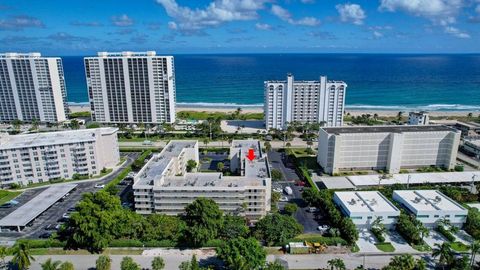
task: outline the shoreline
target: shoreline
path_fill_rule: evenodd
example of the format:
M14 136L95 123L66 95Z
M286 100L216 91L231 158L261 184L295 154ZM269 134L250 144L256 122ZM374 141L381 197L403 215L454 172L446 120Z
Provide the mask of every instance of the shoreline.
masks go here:
M199 105L197 106L189 104L177 104L176 110L177 112L184 111L207 112L215 112L232 113L238 108L242 108L242 113L263 113L263 105L237 105L239 106L231 105L221 105L217 106L209 105ZM373 108L369 109L364 109L358 108L350 109L348 108L344 111L352 116L356 116L364 114L376 114L382 117L393 117L397 116L398 112L402 111L404 116L408 116L409 110L395 110L377 109ZM480 114L480 110L436 110L432 111L427 111L431 117L465 116L471 113L476 117ZM81 112L90 111L90 106L87 104L70 104L69 107L72 113L75 112Z

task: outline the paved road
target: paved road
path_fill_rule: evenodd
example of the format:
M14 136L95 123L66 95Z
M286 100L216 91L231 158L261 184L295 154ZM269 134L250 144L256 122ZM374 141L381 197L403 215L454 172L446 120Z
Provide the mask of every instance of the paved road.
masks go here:
M328 268L328 261L335 258L339 258L344 261L347 269L353 269L360 265L364 265L366 269L380 269L389 263L393 255L385 255L377 254L373 255L349 254L311 254L307 255L270 255L266 257L268 261L278 260L289 269L311 269ZM41 270L40 264L49 258L56 260L72 262L77 270L81 270L94 269L95 261L99 255L56 255L54 256L35 256L35 260L30 268L32 270ZM192 250L172 250L165 253L160 253L166 264L165 269L177 269L180 263L191 259ZM204 254L200 252L196 252L201 265L210 265L219 262L211 252ZM142 268L150 268L152 260L155 256L137 255L130 255ZM123 255L112 255L112 269L120 269L120 265ZM429 255L415 255L414 257L418 259L422 259L426 261L430 269L432 269L433 261ZM8 261L12 257L7 257Z
M286 154L273 150L267 153L268 158L270 162L272 168L278 170L282 173L283 177L283 181L295 181L299 179L299 177L296 173L294 169L286 166L285 165L286 162L285 155Z
M94 186L97 184L105 184L111 181L120 174L121 171L133 162L138 155L138 153L127 153L127 161L118 169L110 175L96 181L77 182L78 186L65 200L57 202L46 211L36 218L32 225L28 226L21 232L4 232L0 233L0 241L10 241L19 238L37 238L42 234L46 233L45 227L50 224L58 224L63 214L67 212L68 209L74 207L82 197L83 194L89 192L94 192L97 190ZM29 198L22 203L24 203L32 198L37 194L48 187L41 188L43 189L28 190L23 193ZM11 208L13 212L18 206Z

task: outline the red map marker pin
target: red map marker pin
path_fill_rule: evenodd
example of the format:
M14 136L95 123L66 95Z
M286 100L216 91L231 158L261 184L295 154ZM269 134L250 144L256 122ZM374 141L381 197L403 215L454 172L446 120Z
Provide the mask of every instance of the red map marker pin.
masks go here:
M255 157L254 149L250 148L248 153L247 157L250 161L254 161L253 160Z

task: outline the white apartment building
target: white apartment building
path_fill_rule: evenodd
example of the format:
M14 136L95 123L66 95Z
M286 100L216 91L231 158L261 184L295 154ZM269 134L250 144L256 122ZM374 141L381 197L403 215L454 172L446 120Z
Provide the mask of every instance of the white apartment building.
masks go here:
M419 112L410 112L409 115L408 121L408 125L428 125L429 123L429 115L427 112L421 111Z
M103 168L113 168L120 160L116 128L99 128L97 129L90 129L19 135L0 134L0 185L3 186L15 183L22 185L34 183L40 183L59 178L70 179L76 174L84 176L98 175Z
M99 52L97 57L85 57L86 78L92 115L92 120L100 123L133 124L143 123L148 124L171 123L175 122L175 85L174 62L173 56L157 56L155 50L145 52L123 52L119 53Z
M328 173L333 174L341 171L364 170L384 170L390 173L398 173L402 168L409 169L430 166L435 166L453 169L455 165L460 139L460 132L445 126L428 125L424 126L386 126L342 127L322 128L319 133L317 163Z
M468 212L469 211L444 194L436 190L398 190L393 192L393 200L397 201L426 226L431 227L435 227L438 221L444 218L449 220L452 225L460 227L465 223Z
M17 119L23 121L30 122L34 120L53 123L65 121L68 114L66 87L62 62L61 58L53 57L42 57L40 53L5 53L0 55L0 122L9 122Z
M262 152L259 140L234 140L230 148L231 170L238 174L234 176L225 176L220 172L186 172L186 165L189 159L199 162L198 141L184 141L172 140L161 152L151 158L135 177L133 187L136 212L141 214L160 213L171 215L183 214L185 207L199 197L211 198L217 203L223 212L245 216L252 221L257 220L268 213L271 207L271 184L270 171L267 158ZM255 158L252 162L245 158L250 148L254 150Z
M347 84L342 81L328 81L325 76L321 76L319 81L295 81L293 75L288 74L286 81L264 81L265 93L264 109L266 129L286 129L287 125L292 122L311 123L321 123L325 126L341 126L343 123L343 117Z
M395 224L400 213L399 209L396 207L378 191L363 191L353 192L347 191L349 192L334 192L334 203L339 206L344 215L352 219L353 223L358 227L371 227L371 225L377 218L381 218L383 224L388 228L392 227Z

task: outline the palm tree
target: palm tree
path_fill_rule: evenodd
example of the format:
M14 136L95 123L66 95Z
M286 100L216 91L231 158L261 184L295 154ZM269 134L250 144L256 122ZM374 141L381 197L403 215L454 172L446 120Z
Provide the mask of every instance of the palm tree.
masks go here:
M78 120L74 119L72 120L71 120L70 124L70 128L73 130L78 130L80 127L80 122L79 124Z
M208 143L210 142L209 138L205 137L204 139L203 137L203 142L206 148L207 146L208 148Z
M470 246L471 251L470 266L472 268L475 261L476 254L479 252L480 248L480 241L474 241Z
M382 217L378 217L372 222L371 226L373 230L374 228L379 234L383 236L387 231L387 230L384 224L382 223L383 219Z
M18 119L16 119L12 121L12 125L15 130L17 131L19 130L21 125L22 125L22 121Z
M449 219L445 217L442 218L437 221L437 225L439 226L443 226L445 229L451 225L449 224L451 224Z
M436 242L435 247L432 252L432 255L434 258L439 257L439 262L442 266L443 269L445 269L445 266L449 265L452 261L454 257L452 252L451 245L449 242L443 242L441 245L437 243Z
M290 148L291 147L291 143L289 142L287 142L286 145L287 148Z
M346 270L346 268L345 264L342 259L338 258L334 258L336 259L332 259L327 262L330 267L331 270Z
M272 146L271 146L270 142L265 142L264 144L266 152L270 152L272 150Z
M67 261L65 262L64 262L60 265L59 270L74 270L74 266L71 262Z
M61 261L52 261L52 259L50 258L43 263L41 265L42 270L58 270L61 263Z
M31 261L35 260L32 255L31 257L30 250L28 244L24 243L20 243L14 247L12 263L18 266L16 267L20 270L26 270L31 265Z
M404 112L400 111L397 113L397 118L399 122L402 118L403 114L403 113Z
M35 118L33 118L32 121L32 128L33 130L37 130L39 126L39 121Z

